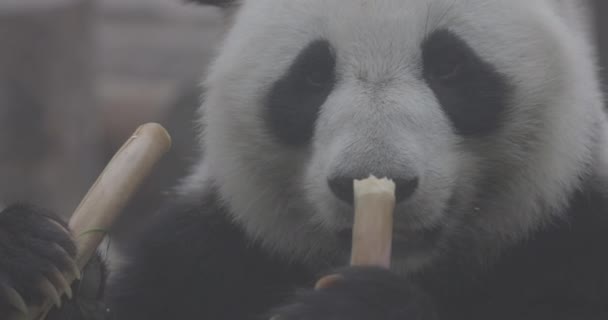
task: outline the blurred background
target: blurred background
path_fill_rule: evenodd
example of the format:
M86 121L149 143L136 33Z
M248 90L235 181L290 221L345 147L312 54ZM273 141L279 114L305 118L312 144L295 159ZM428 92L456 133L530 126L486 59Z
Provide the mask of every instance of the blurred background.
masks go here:
M129 206L113 233L114 238L122 239L141 225L140 220L156 208L170 187L185 174L189 163L197 153L191 124L200 98L198 84L220 38L222 27L220 12L213 8L201 7L175 0L0 0L0 204L27 201L69 216L114 152L141 123L152 121L161 122L173 135L174 147ZM602 65L608 65L608 21L602 17L608 14L608 0L596 0L595 7L597 32Z
M140 124L151 121L161 122L174 138L174 147L130 205L115 233L118 237L139 226L137 218L158 206L165 191L184 175L189 161L197 154L191 123L200 98L198 85L221 34L221 15L217 9L197 6L178 0L0 0L0 204L26 201L69 216L112 155Z

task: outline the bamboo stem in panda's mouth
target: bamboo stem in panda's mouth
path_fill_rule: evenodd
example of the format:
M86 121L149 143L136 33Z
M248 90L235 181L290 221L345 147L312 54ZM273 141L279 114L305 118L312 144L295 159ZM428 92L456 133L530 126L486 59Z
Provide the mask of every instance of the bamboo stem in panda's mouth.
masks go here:
M386 268L390 268L393 225L393 216L395 205L395 183L387 178L379 179L371 175L369 178L362 180L354 180L354 187L355 210L354 221L352 247L350 264L353 266L377 266Z
M394 182L386 178L381 179L372 176L362 180L354 180L354 198L355 207L350 266L372 266L390 268L391 256L394 210L396 201L395 196L396 187ZM324 277L317 281L315 286L317 290L329 287L341 279L340 275L333 274Z

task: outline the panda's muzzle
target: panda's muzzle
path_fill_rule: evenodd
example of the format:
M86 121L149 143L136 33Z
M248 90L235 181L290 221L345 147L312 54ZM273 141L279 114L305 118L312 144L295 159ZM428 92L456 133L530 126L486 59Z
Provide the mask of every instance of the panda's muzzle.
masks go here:
M354 193L353 184L354 180L364 178L360 177L337 176L328 179L328 184L330 189L335 196L342 201L352 206L354 205ZM388 177L395 182L396 188L395 196L397 204L406 200L412 196L418 187L419 183L419 177L409 178L392 178Z

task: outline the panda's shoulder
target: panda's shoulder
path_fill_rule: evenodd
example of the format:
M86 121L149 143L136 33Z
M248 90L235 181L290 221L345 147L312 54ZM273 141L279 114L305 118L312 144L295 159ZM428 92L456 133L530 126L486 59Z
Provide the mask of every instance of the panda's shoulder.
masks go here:
M558 295L565 298L583 295L591 301L599 298L608 299L608 257L605 247L608 242L608 195L596 184L588 183L572 195L566 212L556 220L546 224L518 245L506 251L498 266L496 274L505 288L513 288L514 292L524 285L540 296L548 294Z
M441 302L449 307L457 309L475 303L486 306L479 311L489 313L502 308L510 309L545 303L552 305L561 301L568 303L588 303L592 305L602 305L608 298L608 256L604 247L608 241L608 197L596 186L589 186L580 189L571 199L568 208L562 217L541 227L524 240L503 250L498 259L490 263L474 264L448 264L423 278Z
M157 253L164 256L171 255L177 258L186 257L192 258L209 256L216 260L229 260L238 257L255 256L266 257L255 242L248 237L240 226L231 220L225 205L215 191L209 191L197 197L183 195L168 201L155 213L149 216L148 221L143 221L143 227L134 237L130 255L138 256L145 252L149 257Z
M563 220L557 222L553 228L547 226L548 234L555 234L556 238L564 239L561 242L568 242L572 248L588 248L596 246L604 246L605 243L594 241L604 239L608 240L608 181L602 181L606 179L590 179L572 195Z
M124 249L123 255L128 259L116 269L109 283L109 304L116 314L126 318L135 315L141 316L141 309L146 310L145 319L164 319L166 310L162 306L169 304L183 307L176 318L189 318L202 314L215 318L222 314L227 303L236 300L243 304L243 311L257 311L258 306L270 306L279 299L272 290L276 288L289 288L298 283L309 281L310 274L303 266L290 263L264 251L233 222L216 194L210 193L200 197L198 201L176 200L166 204L159 212L144 223L146 227L136 235L130 246ZM185 297L197 297L201 302L191 306Z
M601 184L593 182L586 182L570 196L566 210L555 215L555 219L542 225L527 238L518 245L507 251L507 258L510 252L517 257L526 256L537 261L544 261L548 264L555 262L564 262L555 265L550 269L555 269L560 265L572 267L581 264L586 264L591 259L608 267L608 255L601 253L602 249L608 241L608 193L608 189L602 191Z

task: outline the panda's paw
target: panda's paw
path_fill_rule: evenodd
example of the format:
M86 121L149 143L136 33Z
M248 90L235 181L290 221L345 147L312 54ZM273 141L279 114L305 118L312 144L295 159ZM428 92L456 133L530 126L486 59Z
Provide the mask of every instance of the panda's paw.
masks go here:
M318 283L316 289L299 292L288 304L274 311L271 320L436 320L437 316L431 299L420 290L406 280L391 272L380 268L364 267L348 267L337 271L334 275L324 278Z
M37 305L50 298L57 305L61 304L60 293L64 292L70 298L72 291L64 275L70 274L80 279L80 274L74 260L76 248L65 223L50 213L39 209L24 205L14 205L0 211L0 314L26 313L28 305Z

